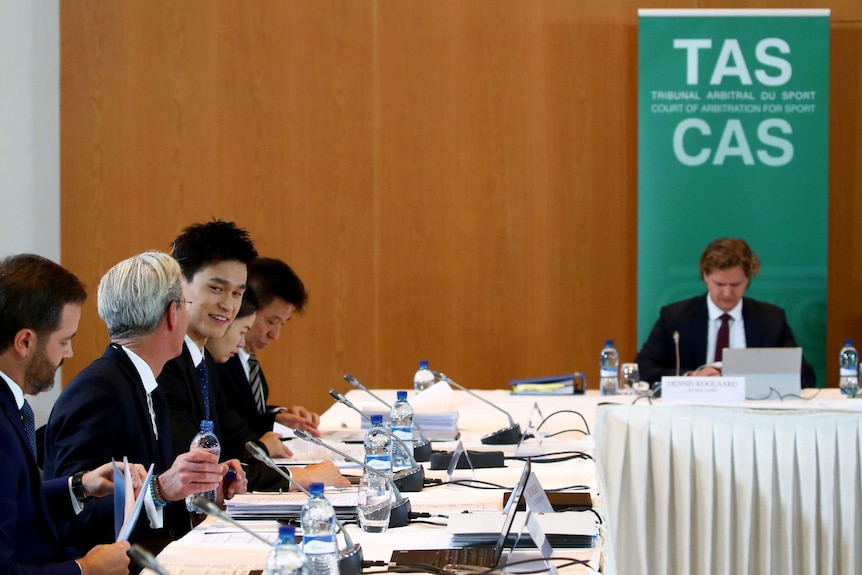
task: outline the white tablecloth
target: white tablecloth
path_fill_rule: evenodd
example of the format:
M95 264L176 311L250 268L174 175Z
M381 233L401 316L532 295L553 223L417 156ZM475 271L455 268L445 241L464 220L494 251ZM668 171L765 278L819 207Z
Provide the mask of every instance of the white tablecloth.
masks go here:
M780 410L724 407L622 405L598 406L596 427L597 457L618 572L626 575L649 574L795 574L862 573L862 474L859 469L862 446L862 416L858 412L823 409Z

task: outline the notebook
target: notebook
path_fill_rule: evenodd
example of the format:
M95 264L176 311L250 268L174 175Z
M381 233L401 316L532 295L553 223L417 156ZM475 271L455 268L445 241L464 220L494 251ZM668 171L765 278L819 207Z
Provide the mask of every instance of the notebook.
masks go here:
M531 471L531 462L528 458L526 464L517 485L513 488L512 497L515 504L511 504L506 512L501 531L494 546L477 546L457 548L408 550L394 550L390 560L390 567L415 568L422 571L424 566L430 566L440 569L450 566L461 565L465 566L491 568L500 567L505 545L516 516L517 504L521 497Z
M798 396L801 392L801 380L802 348L725 348L722 360L722 375L728 377L745 377L746 387L746 400L778 399L789 394Z

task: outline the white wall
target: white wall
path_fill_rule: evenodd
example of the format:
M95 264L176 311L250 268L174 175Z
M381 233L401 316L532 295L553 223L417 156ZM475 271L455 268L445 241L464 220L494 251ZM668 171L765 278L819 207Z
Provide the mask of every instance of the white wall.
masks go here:
M0 256L23 252L36 253L60 262L60 187L59 124L59 0L0 0ZM52 405L59 392L59 377L54 389L30 400L35 411L37 426L46 422Z

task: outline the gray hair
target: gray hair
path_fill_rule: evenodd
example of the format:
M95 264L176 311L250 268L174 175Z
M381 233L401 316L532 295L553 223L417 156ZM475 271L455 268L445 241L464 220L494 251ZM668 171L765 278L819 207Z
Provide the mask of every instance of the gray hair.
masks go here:
M183 299L180 266L174 258L162 252L150 251L129 258L113 266L101 279L97 291L98 315L107 324L110 339L133 338L150 334L157 328L170 304Z

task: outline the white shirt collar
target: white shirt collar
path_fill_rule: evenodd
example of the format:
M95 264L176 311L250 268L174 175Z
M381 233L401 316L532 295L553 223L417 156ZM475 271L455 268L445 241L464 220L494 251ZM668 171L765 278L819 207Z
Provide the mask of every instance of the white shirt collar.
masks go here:
M138 373L143 384L144 389L147 394L150 394L157 389L158 385L157 381L149 365L139 356L130 349L124 346L120 346L126 353L132 362Z
M244 371L247 379L250 377L250 373L249 360L251 354L247 352L244 348L239 348L237 351L237 356L238 356Z
M725 312L718 307L712 300L708 293L706 297L708 309L709 317L711 321L717 321L724 313L728 313L735 322L742 319L742 315L743 299L741 298L737 305L729 311Z
M0 371L0 378L4 381L11 391L15 399L17 406L19 410L23 407L24 403L24 396L22 388L7 375L4 372Z
M197 346L187 333L185 339L186 346L187 346L192 357L193 363L196 367L200 364L203 359L203 353Z

